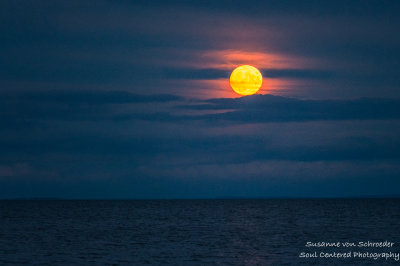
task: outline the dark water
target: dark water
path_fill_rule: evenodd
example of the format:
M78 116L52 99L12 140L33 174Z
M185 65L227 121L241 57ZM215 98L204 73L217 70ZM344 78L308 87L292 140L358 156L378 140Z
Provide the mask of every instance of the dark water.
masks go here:
M400 265L394 258L387 259L359 258L299 258L300 252L347 252L351 251L374 252L400 252L400 200L378 199L363 200L154 200L110 201L0 201L0 265L185 265L390 265ZM385 241L395 242L393 248L305 248L306 242L336 242Z

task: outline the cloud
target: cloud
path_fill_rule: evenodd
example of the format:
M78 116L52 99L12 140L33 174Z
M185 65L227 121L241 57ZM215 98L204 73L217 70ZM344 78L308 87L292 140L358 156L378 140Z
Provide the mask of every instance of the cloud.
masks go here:
M163 157L160 164L173 165L174 159L178 164L188 165L245 163L262 160L263 161L277 160L286 161L364 161L400 159L400 141L387 136L387 140L378 140L372 137L357 137L353 136L339 137L324 143L304 143L301 138L294 134L289 137L298 140L298 144L277 143L271 138L267 138L243 136L214 136L192 137L185 139L174 137L165 137L161 135L157 137L138 137L114 136L104 137L85 133L78 136L68 136L68 132L57 136L43 136L39 139L26 137L15 140L4 140L0 141L2 149L1 158L10 158L15 154L42 156L52 154L66 155L105 156L112 156L116 159L122 157L128 156L133 163L140 161L150 163L154 158Z
M153 71L149 71L152 75L160 78L169 79L195 79L199 80L203 79L207 80L214 79L227 79L234 67L227 70L226 69L208 68L210 69L186 68L176 68L154 69ZM327 71L315 69L260 69L263 77L272 78L285 78L308 79L326 79L334 77L335 73L331 71Z
M335 76L335 73L331 71L327 71L314 69L261 69L261 71L264 77L275 78L287 78L308 79L326 79L331 78Z
M311 100L291 98L271 95L256 95L237 98L219 98L204 100L193 99L189 101L179 96L169 94L147 95L141 95L123 91L66 91L10 92L2 94L0 111L3 120L2 127L4 128L33 123L39 120L61 120L72 121L76 120L99 121L112 121L117 122L122 121L137 120L157 122L180 122L203 121L211 125L222 123L236 123L245 124L254 123L322 121L361 120L391 120L400 118L400 100L394 99L372 98L363 98L351 100ZM134 108L137 104L141 108Z
M400 100L396 99L363 98L351 100L305 100L269 95L254 95L240 98L232 98L210 99L201 104L187 105L181 106L178 108L196 110L234 110L227 112L196 116L191 119L206 119L210 121L232 121L244 123L282 122L305 121L330 120L375 120L400 119Z
M105 196L114 181L114 195L120 196L119 191L126 191L126 195L143 195L158 197L167 191L171 195L203 196L221 192L251 195L255 193L296 194L298 190L311 194L336 191L340 194L351 185L353 192L365 191L365 177L374 179L367 186L374 191L388 192L398 188L400 102L399 98L400 68L399 1L373 1L366 4L361 0L317 1L257 1L251 4L243 0L199 1L98 1L96 6L80 1L38 2L31 0L1 2L0 83L0 177L0 195L63 193L69 195L78 189L84 197L95 191L97 182L103 186L96 195ZM264 92L303 97L299 99L269 95L258 95L232 99L228 81L230 72L237 64L250 64L259 68L265 78ZM329 177L333 182L316 184L309 179ZM282 176L296 176L298 183L280 181ZM33 183L18 182L20 176L31 178ZM271 175L277 180L273 186L266 181ZM42 176L50 177L47 184L40 181ZM364 97L393 97L393 99L359 98ZM245 181L234 184L231 176ZM384 187L378 187L386 174ZM210 100L193 99L202 95ZM226 181L213 182L215 176ZM104 177L112 181L101 184ZM255 177L256 181L249 183L249 177ZM175 174L183 181L176 183ZM197 180L208 179L212 181L203 183Z
M162 106L185 100L179 96L168 94L157 94L149 95L135 94L127 91L77 90L64 91L57 90L35 91L29 90L27 91L7 91L0 93L0 118L2 122L0 125L0 129L4 129L31 128L37 126L40 121L52 120L65 121L89 121L120 120L119 117L123 117L128 108L133 108L136 106L145 106L141 109L146 110L147 105L152 104L149 108L161 109Z
M183 97L169 94L142 95L133 93L126 91L105 91L99 90L95 91L75 90L65 91L55 90L53 91L38 91L12 92L2 93L2 101L13 101L43 102L59 103L70 104L113 104L136 103L168 102L183 100Z
M136 93L177 93L174 80L227 78L233 64L254 64L262 70L265 76L276 80L297 79L288 85L271 87L287 95L308 95L319 97L398 96L399 38L397 31L399 23L398 12L400 5L394 1L378 4L364 5L359 0L322 3L315 1L300 2L292 1L258 1L253 6L240 1L212 3L208 1L200 3L184 3L180 1L155 1L156 5L138 2L129 2L100 1L96 8L88 8L87 4L61 1L56 4L38 4L33 1L22 1L18 3L2 3L4 12L0 32L5 37L1 44L0 74L2 82L9 81L17 83L27 82L37 88L48 82L61 87L70 86L79 89L96 85L117 85L127 89L134 84ZM178 89L179 93L186 96L194 95L200 87L192 86ZM207 94L217 89L211 86Z

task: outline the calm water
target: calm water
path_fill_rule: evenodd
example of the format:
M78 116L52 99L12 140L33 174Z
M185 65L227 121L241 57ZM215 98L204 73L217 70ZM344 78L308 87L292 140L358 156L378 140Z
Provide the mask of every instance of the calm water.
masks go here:
M390 265L400 265L393 259L349 258L343 259L299 258L300 252L346 252L351 251L374 252L400 252L400 200L371 199L373 200L143 200L121 201L0 201L0 265L188 265ZM393 248L305 248L306 242L355 242L368 241L395 241Z

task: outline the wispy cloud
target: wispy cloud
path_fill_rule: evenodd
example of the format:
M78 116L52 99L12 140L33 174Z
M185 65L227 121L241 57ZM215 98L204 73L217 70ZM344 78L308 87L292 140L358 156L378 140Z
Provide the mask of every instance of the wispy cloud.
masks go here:
M400 100L394 99L365 98L350 100L305 100L269 95L256 95L233 99L229 98L213 99L208 100L201 104L179 106L184 109L205 110L234 110L223 113L205 115L195 117L198 119L207 119L211 121L223 121L223 120L247 123L280 122L301 121L330 120L371 120L400 119Z
M37 91L11 92L1 93L1 101L17 101L21 102L25 101L32 102L46 102L72 104L113 104L136 103L168 102L184 100L184 98L179 96L168 94L142 95L133 93L126 91L110 91L94 90L90 91L86 90L66 90L62 91L58 90L51 91Z

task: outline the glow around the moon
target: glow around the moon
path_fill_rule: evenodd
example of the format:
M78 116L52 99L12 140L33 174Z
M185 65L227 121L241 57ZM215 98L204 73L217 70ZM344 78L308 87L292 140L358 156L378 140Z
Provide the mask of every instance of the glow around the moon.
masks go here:
M257 92L261 88L262 82L262 76L259 70L253 66L247 65L243 65L236 68L232 73L230 77L230 84L233 90L237 93L241 95L251 95Z

